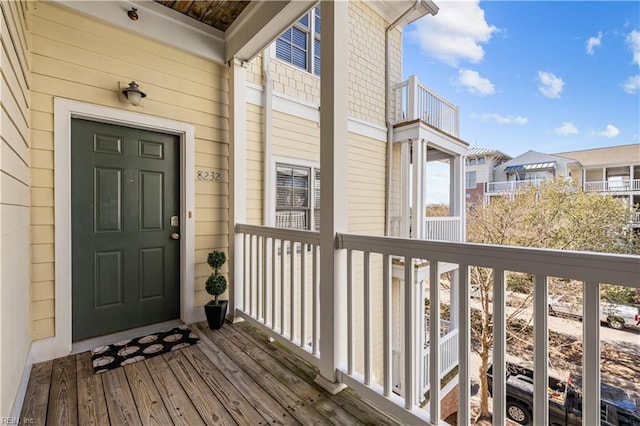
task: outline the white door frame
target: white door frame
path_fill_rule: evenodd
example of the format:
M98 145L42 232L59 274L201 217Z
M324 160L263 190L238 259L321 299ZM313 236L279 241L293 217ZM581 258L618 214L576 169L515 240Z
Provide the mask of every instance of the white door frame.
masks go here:
M35 352L35 362L67 355L72 351L72 284L71 237L71 118L77 118L177 135L180 139L180 215L181 219L180 260L180 319L187 324L192 323L198 318L195 308L194 281L195 191L194 178L195 156L195 130L191 124L129 111L61 98L54 98L54 173L55 279L55 337L36 342L40 347Z

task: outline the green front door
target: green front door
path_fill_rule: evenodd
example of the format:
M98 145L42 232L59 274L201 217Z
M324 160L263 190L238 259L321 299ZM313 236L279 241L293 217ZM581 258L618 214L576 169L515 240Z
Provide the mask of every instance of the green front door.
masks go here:
M177 136L77 119L73 119L71 148L72 262L72 335L73 341L149 324L178 318L180 312L180 241L171 237L179 236L179 156L179 141Z

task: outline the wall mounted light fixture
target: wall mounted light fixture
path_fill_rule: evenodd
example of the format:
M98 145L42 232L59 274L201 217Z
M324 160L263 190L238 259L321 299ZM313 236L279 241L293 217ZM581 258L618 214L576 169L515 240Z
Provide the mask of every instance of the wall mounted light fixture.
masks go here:
M141 105L142 99L148 95L141 91L138 84L134 81L131 81L126 89L122 90L123 95L127 98L130 104L134 106L138 106Z

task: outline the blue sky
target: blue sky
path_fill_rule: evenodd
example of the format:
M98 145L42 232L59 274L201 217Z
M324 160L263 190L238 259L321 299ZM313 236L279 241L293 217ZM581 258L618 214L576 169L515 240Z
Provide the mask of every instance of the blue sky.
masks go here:
M532 1L464 1L436 0L440 10L437 16L427 16L404 29L404 77L414 74L429 87L459 106L461 138L473 146L497 148L513 157L531 149L549 153L635 143L640 142L640 2L636 1Z

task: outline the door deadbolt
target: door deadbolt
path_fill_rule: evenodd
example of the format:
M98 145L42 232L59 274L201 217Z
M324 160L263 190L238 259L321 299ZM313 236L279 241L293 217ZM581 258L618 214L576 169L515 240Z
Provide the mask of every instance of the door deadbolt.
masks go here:
M173 227L178 227L179 225L179 218L176 214L176 216L171 216L170 221L170 226Z

